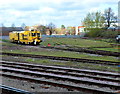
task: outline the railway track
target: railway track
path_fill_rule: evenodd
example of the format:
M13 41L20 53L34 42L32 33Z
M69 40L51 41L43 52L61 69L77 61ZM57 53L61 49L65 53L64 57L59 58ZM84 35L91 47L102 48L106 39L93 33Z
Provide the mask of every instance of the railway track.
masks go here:
M41 48L54 49L61 50L70 51L77 52L81 52L93 54L103 55L110 56L114 56L119 57L120 56L120 52L115 52L107 51L97 50L93 50L86 48L77 47L73 48L68 46L67 48L57 47L52 47L42 46Z
M29 54L25 54L11 53L3 52L1 53L2 55L15 56L27 57L36 58L42 58L47 59L58 60L71 61L81 62L86 63L100 64L105 65L112 65L119 66L120 64L120 62L107 61L99 60L83 59L77 58L64 57L52 56L38 55Z
M120 83L119 78L120 80L120 74L118 73L103 72L92 70L77 69L73 68L60 67L54 66L37 65L24 63L15 62L1 61L2 66L1 68L3 72L2 75L8 77L24 80L30 81L34 82L47 84L55 86L62 87L74 90L75 89L81 91L91 92L94 94L113 94L118 90L120 90ZM43 77L45 78L40 78ZM106 88L108 89L103 89ZM101 89L98 89L99 88Z
M8 86L4 85L0 85L0 89L2 89L2 94L34 94L27 91L15 88Z

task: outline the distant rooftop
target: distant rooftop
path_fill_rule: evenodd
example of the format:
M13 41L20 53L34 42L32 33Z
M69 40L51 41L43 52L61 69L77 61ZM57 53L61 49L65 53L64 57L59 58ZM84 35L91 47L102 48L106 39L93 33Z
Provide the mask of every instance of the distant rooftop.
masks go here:
M7 31L11 32L12 31L23 31L23 28L21 27L0 27L0 32Z
M21 27L0 27L0 36L8 36L9 34L9 32L16 31L23 31L23 28Z

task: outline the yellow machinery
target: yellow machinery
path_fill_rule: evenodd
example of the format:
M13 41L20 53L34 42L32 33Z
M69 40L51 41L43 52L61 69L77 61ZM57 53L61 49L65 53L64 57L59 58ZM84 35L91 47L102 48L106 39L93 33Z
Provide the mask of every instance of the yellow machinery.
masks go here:
M9 33L9 37L12 42L14 42L26 44L32 44L36 45L40 43L41 42L42 42L41 38L41 34L40 31L32 30L28 31L14 31Z

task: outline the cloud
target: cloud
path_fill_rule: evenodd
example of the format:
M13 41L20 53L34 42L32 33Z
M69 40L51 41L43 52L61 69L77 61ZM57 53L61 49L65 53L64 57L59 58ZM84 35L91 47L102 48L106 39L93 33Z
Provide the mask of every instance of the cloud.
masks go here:
M5 25L9 25L9 26L13 23L20 26L23 22L27 24L28 25L32 25L41 23L46 24L50 23L48 22L53 22L58 26L62 25L60 24L69 25L80 25L81 20L83 19L88 12L103 11L110 6L117 15L117 3L119 3L115 0L82 0L84 1L78 0L0 0L0 21L1 21L0 23L4 23Z

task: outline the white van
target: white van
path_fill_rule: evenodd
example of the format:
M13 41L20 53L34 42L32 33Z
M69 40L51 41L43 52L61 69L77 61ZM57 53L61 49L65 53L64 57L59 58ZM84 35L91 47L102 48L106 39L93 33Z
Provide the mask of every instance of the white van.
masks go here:
M117 35L116 40L118 42L120 42L120 35Z

